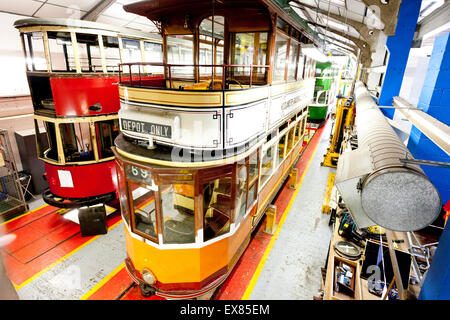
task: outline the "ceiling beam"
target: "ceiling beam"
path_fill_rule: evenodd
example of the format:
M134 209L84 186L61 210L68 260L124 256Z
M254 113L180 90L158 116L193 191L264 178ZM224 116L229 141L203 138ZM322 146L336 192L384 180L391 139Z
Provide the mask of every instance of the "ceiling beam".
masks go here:
M361 51L361 62L365 68L370 66L372 62L370 48L369 44L363 40L357 38L335 29L328 27L327 30L328 31L332 33L336 34L349 40L353 42ZM314 25L318 25L318 24L311 22L307 22L310 24ZM321 25L318 26L326 28L324 27L326 26Z
M363 39L369 44L371 48L371 52L373 52L377 45L380 33L380 30L373 28L369 28L363 23L338 15L310 5L304 4L297 0L292 1L293 2L298 5L308 8L316 12L331 18L348 25L352 26L356 32L360 34Z
M81 20L92 21L96 21L101 14L116 1L114 0L101 0L91 9L81 17Z
M428 33L432 31L436 30L440 27L448 23L449 23L450 11L450 2L448 1L441 6L422 19L417 25L416 30L414 37L414 42L421 44L423 37Z

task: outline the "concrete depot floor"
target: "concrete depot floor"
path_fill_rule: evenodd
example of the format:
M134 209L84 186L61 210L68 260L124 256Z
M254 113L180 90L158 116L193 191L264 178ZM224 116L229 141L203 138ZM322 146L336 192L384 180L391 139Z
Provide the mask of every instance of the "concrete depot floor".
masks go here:
M311 300L318 292L321 280L321 268L325 263L332 229L328 226L329 216L321 213L321 208L329 173L336 169L321 167L320 163L328 145L332 121L328 121L314 149L310 145L308 153L312 154L311 160L302 159L303 163L308 161L301 184L296 192L290 191L296 198L287 198L282 201L292 201L282 213L285 219L275 236L265 235L273 242L273 246L251 248L251 242L247 251L257 250L261 251L251 273L245 275L244 283L238 276L239 272L232 273L230 277L235 276L243 293L236 293L231 285L227 288L226 282L221 289L223 294L217 299L298 299ZM117 215L111 223L107 234L83 240L77 234L65 242L69 248L56 258L36 269L33 276L28 276L15 283L20 299L42 300L47 299L115 299L128 289L126 299L142 299L136 287L129 289L132 282L123 267L123 262L126 255L123 223ZM44 203L39 197L30 202L30 210L40 210ZM247 262L244 257L241 264L237 269ZM263 252L266 257L261 259Z

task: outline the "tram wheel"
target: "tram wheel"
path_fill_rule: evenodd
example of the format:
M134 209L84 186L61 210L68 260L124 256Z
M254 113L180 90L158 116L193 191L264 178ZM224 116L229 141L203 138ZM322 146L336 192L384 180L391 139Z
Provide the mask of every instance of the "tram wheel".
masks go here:
M139 284L140 291L143 296L145 297L149 297L155 294L155 289L152 287L146 284Z

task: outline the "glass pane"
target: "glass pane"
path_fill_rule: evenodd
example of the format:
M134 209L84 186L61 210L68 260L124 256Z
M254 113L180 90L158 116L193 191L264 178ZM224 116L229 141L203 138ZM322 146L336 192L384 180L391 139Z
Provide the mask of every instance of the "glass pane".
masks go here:
M149 236L156 239L157 237L156 221L155 202L154 191L150 190L139 185L133 182L129 182L129 187L132 193L133 204L134 218L134 226L136 230Z
M161 186L161 201L163 225L163 231L164 243L195 243L195 230L194 207L194 184L174 184L170 185Z
M174 36L167 36L167 52L168 64L183 64L192 65L194 63L193 50L193 35L176 35ZM194 79L194 68L191 66L189 67L171 67L171 74L173 78L173 76L184 77L190 79Z
M278 158L277 165L281 164L282 160L283 161L285 154L284 154L286 142L286 135L285 135L280 138L278 146Z
M295 42L291 40L290 51L289 56L288 73L287 77L288 81L292 81L295 80L296 76L297 60L299 48L299 45L295 43Z
M78 53L82 72L103 72L101 57L98 40L98 35L87 34L83 34L77 33L76 36L78 47Z
M48 147L43 153L46 158L51 159L57 161L59 161L58 156L57 144L56 139L55 124L51 122L44 122L46 134L47 134L48 143Z
M74 58L71 37L69 32L51 32L47 32L52 71L64 71L68 72L72 71L76 71L75 60Z
M31 53L29 43L29 39L27 34L22 33L21 36L23 42L24 56L26 60L26 63L27 71L32 71L32 66Z
M305 59L304 60L304 55L300 53L298 61L297 78L297 80L303 79L303 74Z
M119 41L117 37L103 36L102 35L103 46L104 48L106 64L107 72L118 72L118 64L121 62L120 57Z
M32 59L31 60L32 66L34 71L47 71L47 66L46 62L44 46L43 37L41 32L27 33L28 40L28 44L31 50L31 55Z
M272 172L274 165L274 153L273 151L274 147L272 146L264 152L262 160L261 177L261 187L267 181L272 174Z
M149 62L162 63L163 61L163 53L162 44L158 43L144 41L145 62ZM163 67L153 66L146 66L145 72L148 72L161 74L165 73Z
M119 132L119 128L118 119L112 119L114 120L109 120L96 122L97 137L98 151L100 159L107 158L114 156L111 147L114 146L114 139L118 136Z
M137 62L143 62L142 57L140 45L140 41L136 40L128 39L122 39L123 48L122 52L123 52L122 62L124 63ZM135 73L139 72L139 66L135 65L131 68L131 72ZM125 68L125 72L126 71L130 70L127 68Z
M286 63L287 47L288 39L285 37L277 33L276 38L275 44L274 63L273 77L273 81L280 81L284 80L285 71Z
M239 223L244 216L246 211L246 205L247 187L248 183L247 178L247 166L245 165L240 168L236 181L236 197L235 204L236 224Z
M257 178L259 166L258 163L258 159L257 154L255 154L249 158L249 180L252 181L256 176Z
M256 183L249 188L248 194L247 205L247 210L249 210L252 204L256 198Z
M60 123L60 129L62 140L63 149L66 162L73 162L88 161L95 160L94 153L92 149L92 144L90 132L90 127L89 123Z
M117 169L118 183L119 199L122 217L126 222L129 226L130 221L129 218L128 199L128 195L126 185L125 177L123 169L121 166L117 165L116 167Z
M231 208L231 177L221 178L203 185L204 207L204 241L212 239L229 231Z

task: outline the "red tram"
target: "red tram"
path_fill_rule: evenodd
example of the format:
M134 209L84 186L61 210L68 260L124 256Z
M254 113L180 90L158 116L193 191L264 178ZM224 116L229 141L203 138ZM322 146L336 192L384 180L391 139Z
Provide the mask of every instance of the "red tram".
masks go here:
M134 68L137 72L121 74L119 89L121 108L119 112L121 131L112 149L116 156L121 210L124 222L127 252L126 267L129 274L140 287L143 294L155 294L168 298L194 298L211 292L226 279L249 243L250 236L298 159L303 146L308 107L314 92L315 60L302 54L302 45L314 43L319 46L317 35L303 24L301 19L284 11L276 2L268 0L222 0L218 1L202 0L180 2L173 0L149 0L124 6L126 11L146 16L160 28L163 47L163 63L127 63L119 65L122 73ZM163 79L147 81L141 76L148 67L161 68L164 75Z
M138 61L162 62L162 42L159 34L153 34L91 22L68 19L23 19L15 22L15 27L19 30L26 62L27 76L33 103L38 155L44 162L49 189L44 192L43 199L51 205L64 208L72 208L108 202L117 198L117 184L113 153L110 148L119 132L118 111L120 107L118 91L118 64L122 62ZM149 71L141 76L146 79L158 79L163 75ZM47 139L40 138L45 131Z

